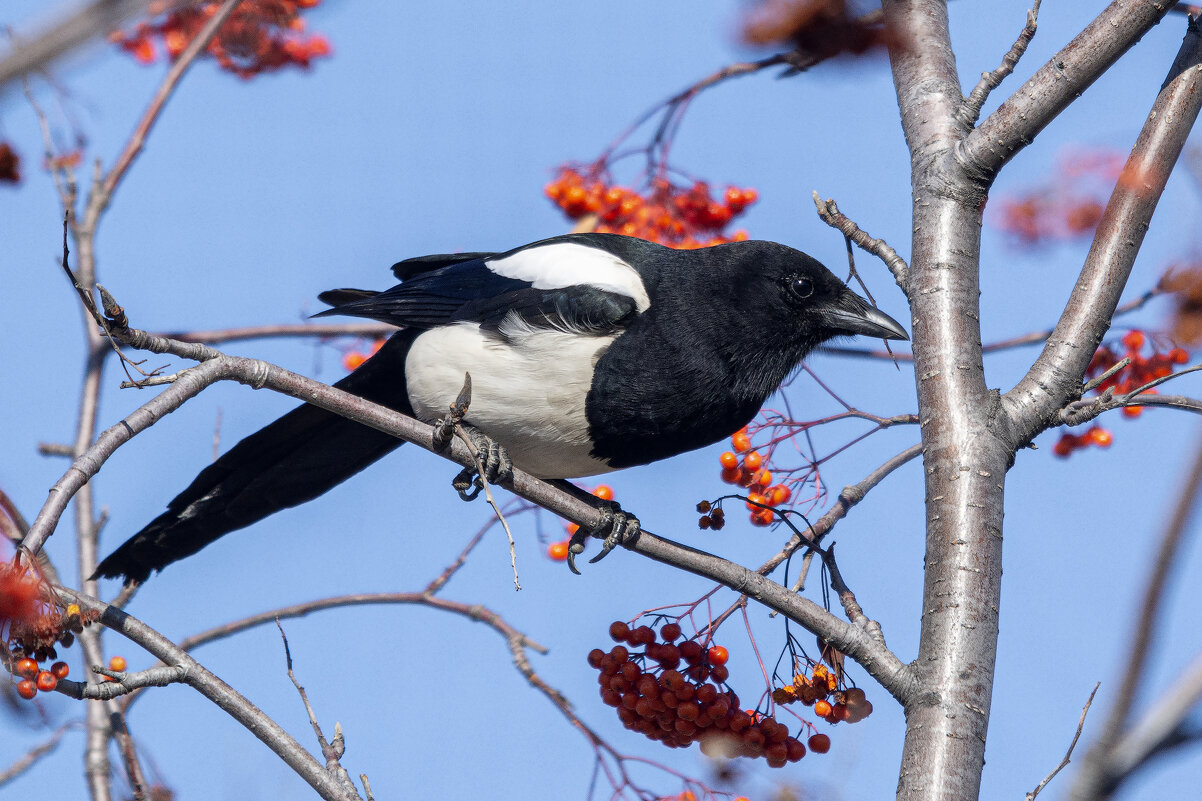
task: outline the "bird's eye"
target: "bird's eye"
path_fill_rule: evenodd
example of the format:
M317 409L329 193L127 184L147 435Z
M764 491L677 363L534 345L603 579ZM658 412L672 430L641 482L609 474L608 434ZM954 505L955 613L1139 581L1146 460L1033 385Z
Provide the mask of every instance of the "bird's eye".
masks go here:
M805 299L809 297L813 294L815 288L814 283L809 277L794 275L786 279L788 292L796 299Z

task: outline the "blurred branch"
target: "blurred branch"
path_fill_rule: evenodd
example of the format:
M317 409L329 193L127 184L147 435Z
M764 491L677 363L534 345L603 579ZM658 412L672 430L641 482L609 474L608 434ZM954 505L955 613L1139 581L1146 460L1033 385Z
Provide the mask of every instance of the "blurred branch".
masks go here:
M81 725L81 721L75 720L61 725L47 740L31 749L25 754L12 763L7 769L0 773L0 787L19 777L40 760L54 751L66 732Z
M1161 539L1146 586L1138 617L1129 639L1129 656L1123 678L1117 683L1118 693L1101 735L1088 752L1070 795L1071 801L1091 801L1108 798L1177 726L1167 726L1173 714L1183 718L1190 707L1180 707L1166 715L1158 704L1159 718L1153 718L1136 740L1126 739L1124 734L1153 649L1153 639L1161 619L1161 610L1173 565L1189 531L1188 523L1194 513L1202 486L1202 440L1196 448L1194 461ZM1202 689L1202 674L1197 671L1188 675L1173 697L1192 696L1195 700ZM1118 762L1119 747L1126 741L1125 761Z
M151 0L95 0L92 3L51 25L26 42L15 41L7 52L0 57L0 90L12 81L28 74L48 68L55 60L96 38L105 36L123 23L125 19L146 9Z

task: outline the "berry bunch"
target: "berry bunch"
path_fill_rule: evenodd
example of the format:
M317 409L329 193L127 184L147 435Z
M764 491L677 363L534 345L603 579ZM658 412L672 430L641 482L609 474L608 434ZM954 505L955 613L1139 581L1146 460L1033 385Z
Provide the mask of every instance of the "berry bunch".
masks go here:
M798 761L807 753L804 745L771 716L740 709L738 696L729 687L722 689L729 675L727 649L721 646L708 647L692 638L678 643L683 631L677 622L666 623L657 634L650 626L631 627L619 620L610 625L610 637L619 643L607 652L596 648L588 654L588 663L599 671L601 701L616 708L624 726L675 749L700 741L705 752L717 751L751 757L765 757L771 768Z
M1158 351L1152 342L1152 353L1147 356L1141 355L1149 340L1143 331L1133 329L1121 338L1122 353L1105 344L1096 351L1086 372L1087 377L1093 378L1103 374L1115 366L1123 357L1130 358L1130 363L1100 383L1093 392L1101 394L1111 390L1117 394L1125 394L1133 391L1155 379L1173 374L1174 366L1185 364L1190 356L1184 349L1175 347L1165 352ZM1108 429L1095 425L1081 435L1064 432L1053 447L1053 453L1063 458L1092 445L1105 448L1113 443L1113 435ZM1121 409L1122 416L1133 419L1140 416L1143 410L1142 406L1126 406ZM1151 388L1145 394L1156 394L1156 388Z
M749 430L745 427L734 434L731 439L732 451L723 452L719 458L722 469L720 475L724 482L746 488L748 492L747 508L753 525L766 526L772 523L775 517L773 508L786 504L792 499L792 491L783 483L773 484L773 475L766 467L763 455L752 448ZM710 513L711 526L718 529L722 526L712 526L713 513ZM707 527L703 517L700 524L703 529Z
M321 0L246 0L231 14L207 47L207 54L215 58L221 68L245 79L288 66L308 68L313 58L327 56L331 51L327 39L322 35L304 36L305 21L299 17L303 11L319 4ZM176 7L164 2L150 4L151 21L139 23L130 33L115 31L110 39L142 64L153 63L158 57L157 39L171 60L175 60L216 12L221 3L207 2Z
M818 664L813 667L811 676L806 676L804 672L796 674L792 684L775 689L772 694L773 701L782 705L797 702L813 707L816 714L832 724L844 721L851 723L859 722L871 714L873 708L862 689L854 687L840 690L838 676L824 665ZM811 737L811 749L818 751L814 746Z
M601 233L614 233L645 239L676 248L691 249L748 239L746 231L739 230L727 235L724 228L758 199L758 193L753 189L727 188L720 199L713 198L708 183L697 181L688 187L676 185L662 176L652 180L646 193L612 184L602 169L596 165L583 171L569 166L560 168L557 177L545 187L546 194L573 221L591 214L597 215L598 223L594 230Z
M371 346L364 351L358 350L352 350L347 352L343 355L342 362L345 369L349 371L353 371L359 367L378 351L383 345L387 338L380 338L372 341Z
M1032 246L1054 241L1064 241L1092 235L1104 212L1104 202L1116 180L1122 180L1123 156L1115 151L1100 149L1088 149L1070 152L1058 162L1054 180L1021 196L1002 198L1001 212L994 220L996 225L1012 235L1023 245Z
M551 543L547 548L547 556L554 561L566 561L569 553L570 539L579 529L579 525L574 523L564 523L568 539ZM591 490L591 494L602 500L609 501L614 500L614 492L610 486L602 484Z
M0 632L12 660L10 668L17 679L17 691L21 698L32 699L38 691L52 691L69 670L66 663L56 661L47 668L40 667L40 663L57 659L56 645L67 647L73 644L76 635L98 618L96 613L82 611L77 604L68 604L64 614L46 598L51 597L46 584L27 567L14 561L0 565Z

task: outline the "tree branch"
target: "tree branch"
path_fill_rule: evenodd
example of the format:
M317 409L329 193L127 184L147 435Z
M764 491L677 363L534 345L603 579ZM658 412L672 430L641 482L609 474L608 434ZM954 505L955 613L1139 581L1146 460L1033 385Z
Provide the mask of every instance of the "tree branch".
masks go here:
M1026 146L1166 14L1173 4L1152 2L1148 0L1115 0L1079 34L1044 65L978 127L967 135L957 150L957 155L969 173L986 185L991 184L1001 167Z
M1164 187L1202 105L1202 29L1192 20L1166 87L1159 94L1111 196L1078 279L1061 316L1044 349L1024 378L1003 399L1017 440L1026 441L1055 422L1055 412L1074 398L1089 362L1106 333Z

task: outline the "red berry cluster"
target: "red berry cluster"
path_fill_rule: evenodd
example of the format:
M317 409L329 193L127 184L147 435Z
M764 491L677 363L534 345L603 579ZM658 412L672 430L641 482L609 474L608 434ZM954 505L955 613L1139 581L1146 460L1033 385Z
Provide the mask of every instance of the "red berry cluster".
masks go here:
M1086 372L1087 377L1093 378L1110 370L1124 357L1130 358L1130 363L1103 381L1095 390L1098 395L1111 389L1117 394L1125 394L1133 391L1155 379L1171 375L1175 365L1185 364L1190 356L1184 349L1176 347L1164 352L1157 351L1153 343L1151 355L1143 356L1142 352L1149 339L1142 330L1131 330L1120 339L1124 350L1121 354L1106 344L1096 351ZM1064 432L1053 447L1053 454L1065 458L1075 451L1091 446L1108 447L1113 443L1113 435L1105 428L1095 425L1081 435ZM1144 409L1140 406L1125 406L1120 410L1124 417L1138 418ZM1151 388L1145 394L1156 394L1156 388Z
M805 745L789 734L788 727L769 716L740 709L738 696L731 689L721 689L729 675L727 649L721 646L706 647L695 639L676 643L683 636L680 624L672 622L663 625L658 635L647 625L632 628L619 620L610 625L610 636L619 643L608 652L596 648L588 654L588 663L599 671L600 694L604 703L617 708L619 718L626 727L673 748L686 747L700 740L707 749L717 747L737 756L765 757L772 768L800 760L806 753Z
M1102 202L1121 175L1123 163L1121 154L1107 150L1084 150L1071 153L1058 163L1056 176L1051 184L1031 190L1025 195L1001 199L1001 214L996 219L996 224L1026 245L1035 245L1050 241L1071 239L1091 235L1099 222L1105 208Z
M359 367L378 351L383 345L387 338L380 338L372 341L371 345L365 350L351 350L344 354L342 361L344 368L349 371L353 371Z
M645 239L676 248L691 249L748 239L746 231L739 230L727 235L723 229L759 198L755 189L727 188L720 199L714 199L707 183L698 180L689 187L679 186L662 177L652 180L646 194L610 183L602 170L594 167L582 172L573 167L562 167L555 179L544 188L547 196L558 205L569 219L577 220L590 214L596 214L599 222L593 230L602 233L614 233Z
M838 676L823 665L819 664L814 666L811 677L799 672L795 677L792 684L775 689L772 694L773 700L780 705L798 702L814 708L815 714L833 724L840 722L856 723L870 715L873 708L862 689L854 687L840 690ZM813 742L811 737L811 749L818 751Z
M570 539L578 530L579 526L574 523L564 523L568 539L551 543L547 549L547 556L554 561L566 561L569 553ZM602 484L592 490L591 494L602 500L610 501L614 500L614 492L610 486Z
M303 11L319 4L321 0L244 0L223 24L207 48L207 54L215 58L222 68L245 79L288 66L309 67L312 59L330 55L328 39L320 35L304 36L305 21L299 17ZM111 40L142 63L153 63L158 56L157 39L171 61L177 58L219 8L219 2L191 4L176 8L164 2L157 2L150 5L151 21L139 23L130 33L113 32Z
M745 426L731 437L732 451L723 452L719 458L722 469L720 476L724 482L748 489L748 508L752 525L766 526L772 523L775 517L773 508L786 504L792 499L792 491L782 483L773 484L773 475L766 467L762 454L752 449L750 436ZM706 528L703 517L701 527Z
M56 661L47 668L41 668L39 663L58 659L55 645L72 646L76 635L99 616L95 613L83 612L77 604L68 604L64 615L46 598L51 597L46 583L27 567L15 560L0 566L0 631L12 661L8 666L17 680L17 691L21 698L32 699L38 691L53 691L59 680L68 674L68 665Z

